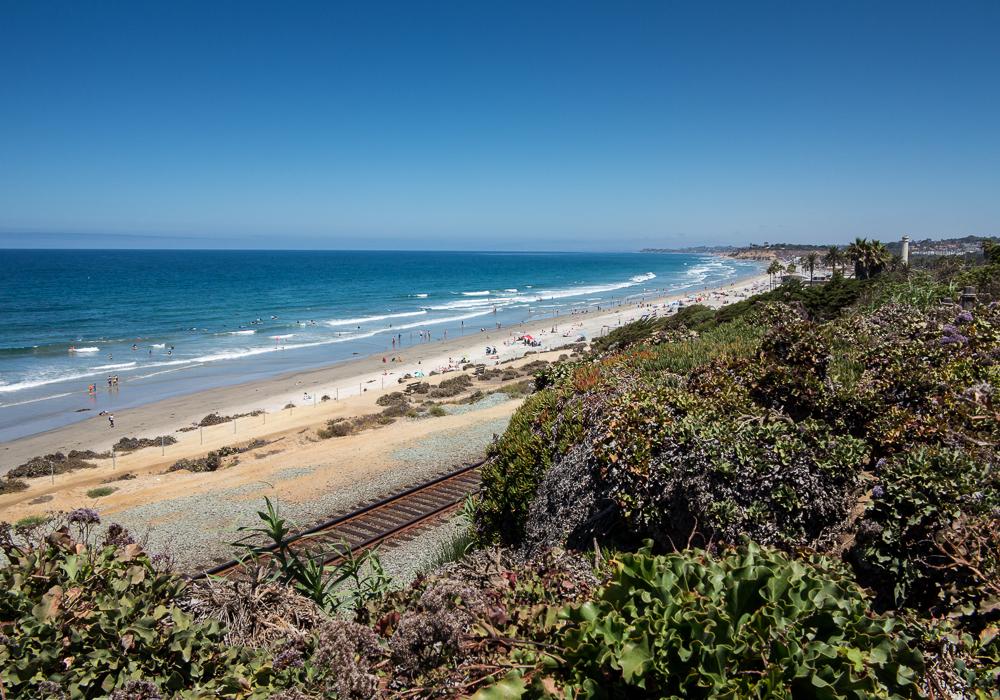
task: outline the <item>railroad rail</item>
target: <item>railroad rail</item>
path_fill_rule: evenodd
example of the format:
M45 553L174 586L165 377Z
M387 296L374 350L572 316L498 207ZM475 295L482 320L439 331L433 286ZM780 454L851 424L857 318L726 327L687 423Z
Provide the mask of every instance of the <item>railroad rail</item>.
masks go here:
M323 545L336 545L324 558L324 563L330 563L342 558L344 544L352 552L362 551L418 527L425 522L458 506L469 496L479 491L482 461L445 474L392 495L348 513L322 522L285 539L284 544L295 549L322 549ZM190 577L196 579L218 575L227 575L241 568L245 561L233 559ZM258 548L257 553L263 557L278 549L278 544Z

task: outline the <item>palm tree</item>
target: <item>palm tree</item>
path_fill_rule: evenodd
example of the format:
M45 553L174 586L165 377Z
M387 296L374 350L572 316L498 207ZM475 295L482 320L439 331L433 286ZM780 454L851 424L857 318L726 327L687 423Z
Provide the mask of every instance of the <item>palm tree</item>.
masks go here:
M793 274L796 272L797 268L794 262L794 260L787 265L786 270L789 274Z
M780 261L776 259L774 259L766 271L769 275L771 280L770 284L773 289L774 283L774 276L780 274L784 269Z
M857 237L847 248L845 252L846 256L854 263L855 273L855 278L862 279L866 277L864 261L869 243L866 238Z
M855 278L860 279L867 279L876 275L886 268L891 259L891 255L886 246L877 240L870 241L865 238L856 238L856 240L848 246L846 254L854 262L855 270Z
M816 252L809 252L804 259L805 261L804 266L808 269L810 282L813 281L815 267L819 261L820 255Z
M869 246L867 264L867 273L869 277L877 275L888 267L893 257L891 253L885 245L877 240L872 240Z
M839 247L834 245L829 247L829 248L823 259L824 263L830 266L832 272L835 273L837 264L840 264L843 260L843 254Z

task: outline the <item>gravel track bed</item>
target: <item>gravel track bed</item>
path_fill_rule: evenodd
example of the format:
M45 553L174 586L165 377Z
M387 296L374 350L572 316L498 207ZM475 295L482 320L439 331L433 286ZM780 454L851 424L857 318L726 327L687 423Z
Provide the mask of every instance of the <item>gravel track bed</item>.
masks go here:
M459 415L471 412L477 410L485 409L494 407L509 401L511 397L504 393L494 393L486 396L474 403L468 404L464 404L442 405L442 408L450 415Z
M452 515L446 519L438 521L422 530L409 541L395 541L390 545L385 545L379 550L381 562L397 587L406 587L419 573L426 571L434 563L440 548L462 533L469 525L465 518L457 515Z
M179 570L194 572L233 557L235 550L229 545L240 537L237 529L241 526L256 526L259 521L256 516L266 495L277 501L281 515L291 521L296 528L301 528L343 513L454 469L462 464L478 461L495 434L502 434L509 421L508 416L465 428L448 431L421 440L406 448L394 450L389 457L398 464L371 475L367 480L346 486L317 485L315 497L306 502L297 502L278 497L281 481L319 473L327 466L302 466L283 470L275 475L275 488L264 483L244 485L230 489L164 500L135 507L108 516L106 521L120 523L145 541L148 551L167 553L173 557ZM408 571L413 567L403 564L402 571ZM422 533L413 541L419 543Z

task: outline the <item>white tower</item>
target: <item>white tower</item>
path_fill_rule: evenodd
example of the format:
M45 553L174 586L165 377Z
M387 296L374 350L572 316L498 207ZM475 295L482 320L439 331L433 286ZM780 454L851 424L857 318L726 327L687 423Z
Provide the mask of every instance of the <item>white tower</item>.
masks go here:
M905 235L901 238L901 260L903 265L908 267L909 261L909 251L910 237Z

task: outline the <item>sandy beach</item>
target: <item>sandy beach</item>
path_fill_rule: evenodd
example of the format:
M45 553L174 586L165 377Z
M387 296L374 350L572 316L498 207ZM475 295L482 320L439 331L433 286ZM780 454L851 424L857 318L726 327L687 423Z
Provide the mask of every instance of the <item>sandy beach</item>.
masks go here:
M679 304L696 303L718 306L745 298L767 287L766 275L715 288L506 328L471 332L462 337L410 347L393 357L367 357L328 367L161 401L116 414L114 430L103 416L10 442L1 446L2 473L34 456L72 449L106 451L122 436L151 437L170 434L178 442L93 461L99 467L28 480L28 490L0 495L0 519L13 521L32 515L87 505L145 535L156 548L187 552L184 565L204 564L224 555L237 525L245 524L264 495L279 499L290 516L301 526L477 458L494 435L502 432L520 400L497 392L470 406L449 407L449 414L436 418L404 418L391 425L338 439L320 440L315 433L331 419L379 412L378 397L401 388L399 378L422 372L420 379L433 385L460 372L463 364L484 363L514 369L534 360L555 361L567 351L558 349L582 338L590 339L647 314L667 314ZM266 443L215 472L165 471L180 458L196 458L220 447L245 444L254 439ZM264 409L266 413L200 429L183 431L211 412L228 415ZM115 487L113 494L94 499L86 491L103 485ZM502 392L503 383L497 380L472 388ZM518 339L530 334L536 346ZM497 348L497 354L485 355L486 346ZM170 546L176 541L186 542L183 548Z
M395 353L400 362L391 362L391 356L375 355L334 364L322 369L290 373L276 377L168 399L115 413L115 429L109 429L107 418L97 416L66 426L0 444L0 475L33 456L72 449L106 451L122 436L148 436L171 434L213 412L226 415L262 410L267 411L267 422L277 425L296 416L295 423L304 425L338 415L355 403L344 401L361 396L398 388L398 379L408 374L438 372L460 369L463 361L496 363L523 356L525 352L545 350L574 342L577 337L596 338L612 328L636 319L646 313L661 313L674 302L699 303L718 306L766 289L768 276L761 275L719 287L709 288L696 292L651 298L644 302L581 314L561 316L483 332L470 328L464 336L412 346ZM540 341L540 347L529 347L515 340L526 333ZM253 437L248 427L237 424L236 436ZM487 357L485 346L497 347L498 354ZM319 401L326 394L335 403ZM296 404L291 412L283 407ZM288 416L274 415L284 411Z

